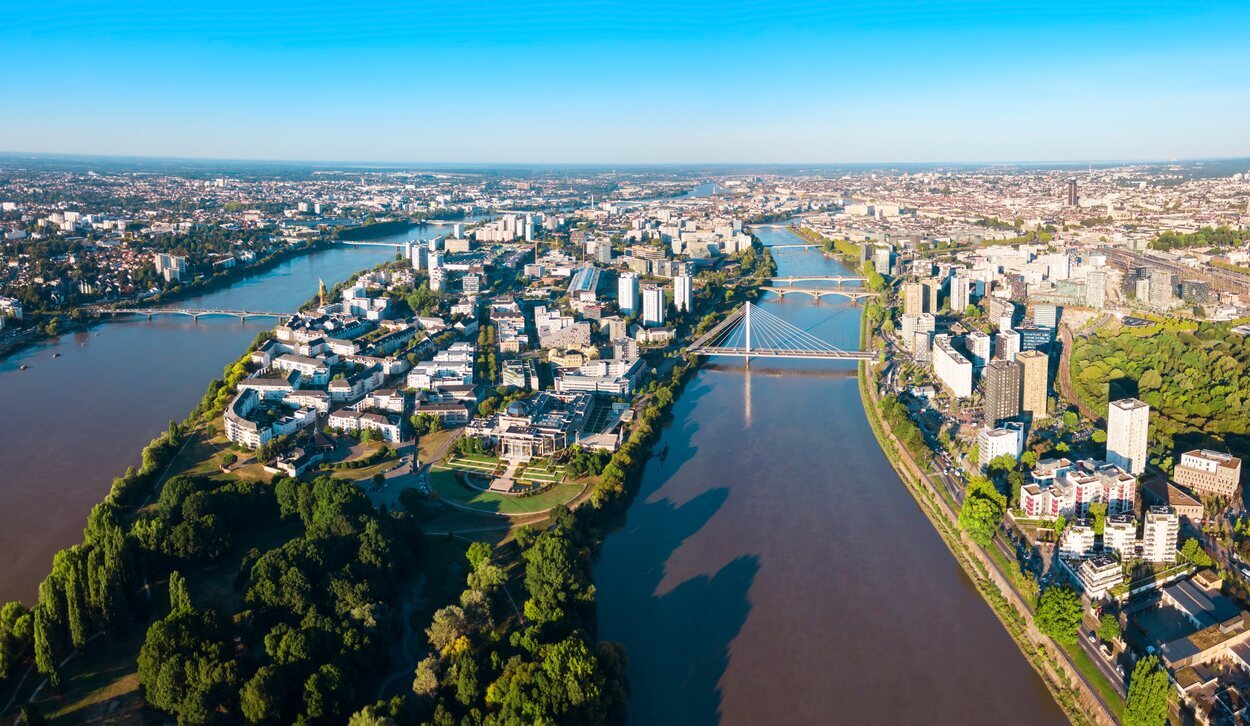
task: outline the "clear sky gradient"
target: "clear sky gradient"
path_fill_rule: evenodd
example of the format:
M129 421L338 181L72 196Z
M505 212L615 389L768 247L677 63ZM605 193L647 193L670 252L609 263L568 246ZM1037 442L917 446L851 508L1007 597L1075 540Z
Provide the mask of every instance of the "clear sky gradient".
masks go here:
M1127 2L861 2L856 0L735 2L375 2L152 1L96 2L3 0L0 4L4 40L0 45L0 151L232 158L412 162L782 163L1121 160L1250 156L1250 2Z

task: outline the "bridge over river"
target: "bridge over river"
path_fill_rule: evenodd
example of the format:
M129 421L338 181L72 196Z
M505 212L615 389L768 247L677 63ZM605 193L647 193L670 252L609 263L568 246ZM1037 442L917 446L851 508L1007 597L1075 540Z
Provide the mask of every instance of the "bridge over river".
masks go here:
M244 320L254 317L264 317L282 319L293 314L289 312L282 312L243 310L180 308L102 308L95 311L100 315L145 315L149 320L155 315L182 315L191 317L195 319L206 316L231 316Z

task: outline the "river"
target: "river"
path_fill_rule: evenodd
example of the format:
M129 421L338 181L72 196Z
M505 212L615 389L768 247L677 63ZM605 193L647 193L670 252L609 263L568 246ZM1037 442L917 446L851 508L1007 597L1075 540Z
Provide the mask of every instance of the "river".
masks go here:
M200 318L165 315L151 319L132 318L98 324L87 330L41 342L0 361L0 415L5 438L0 447L0 550L6 561L0 569L0 603L17 598L32 605L40 581L51 571L51 557L59 550L80 541L88 512L108 493L113 478L139 462L140 450L173 420L181 421L199 401L211 379L219 376L257 334L276 325L273 319ZM219 289L179 301L177 307L293 311L315 293L322 278L329 287L359 271L394 257L395 248L337 246L291 258L268 270ZM448 228L430 225L374 241L422 239L447 233Z
M644 471L640 489L620 528L607 536L595 573L601 639L624 642L629 660L630 720L636 724L878 723L1055 724L1066 720L1042 683L916 505L879 448L864 415L852 362L754 360L748 371L739 359L713 359L687 386ZM766 293L765 309L841 348L858 348L859 309L833 296L815 304L807 296L790 296L783 302ZM777 251L779 275L846 275L844 267L811 250ZM800 241L786 229L759 229L757 235L768 245Z

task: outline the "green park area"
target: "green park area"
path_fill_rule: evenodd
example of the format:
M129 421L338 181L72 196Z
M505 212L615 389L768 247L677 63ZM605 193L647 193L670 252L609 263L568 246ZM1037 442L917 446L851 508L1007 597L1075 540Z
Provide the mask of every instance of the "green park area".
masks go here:
M584 485L576 483L559 483L538 494L528 495L504 494L472 487L464 483L454 469L439 464L429 471L429 484L431 491L451 504L476 510L484 513L514 516L540 513L571 501L581 493Z

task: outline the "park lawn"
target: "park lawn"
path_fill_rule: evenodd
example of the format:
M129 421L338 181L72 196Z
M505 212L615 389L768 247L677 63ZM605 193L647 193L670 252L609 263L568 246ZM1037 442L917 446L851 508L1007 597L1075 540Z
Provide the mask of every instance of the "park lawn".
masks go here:
M428 462L433 458L435 453L441 451L451 437L455 436L458 430L452 429L446 429L441 431L425 434L418 438L418 455L421 462Z
M553 469L555 470L528 467L516 478L520 481L534 481L547 483L552 482L558 482L564 480L564 472L562 468Z
M1118 692L1093 662L1085 651L1078 645L1062 645L1078 669L1099 692L1102 697L1112 710L1113 715L1118 716L1123 712L1124 703Z
M522 515L542 512L572 500L581 492L582 486L575 484L560 484L538 495L523 497L473 489L463 485L452 471L435 469L430 472L429 479L431 489L441 497L461 506L469 507L482 512L510 515Z
M435 467L441 470L454 469L489 476L493 476L500 468L497 462L492 463L468 460L456 458L450 458Z
M370 479L376 474L385 472L396 465L396 458L389 458L367 467L355 469L344 469L330 470L329 472L333 478L352 481L358 481ZM314 477L323 476L327 471L313 472Z
M460 454L455 456L455 459L493 465L498 465L501 460L497 457L493 457L481 454Z

